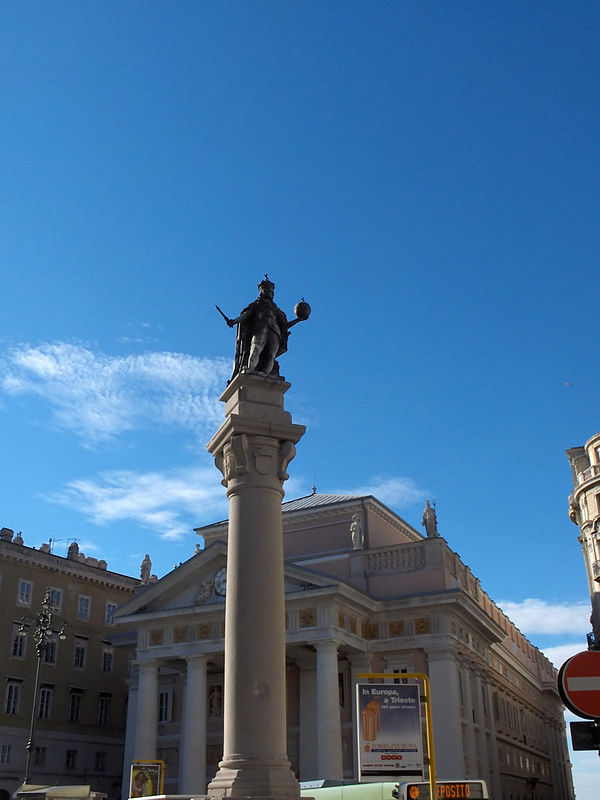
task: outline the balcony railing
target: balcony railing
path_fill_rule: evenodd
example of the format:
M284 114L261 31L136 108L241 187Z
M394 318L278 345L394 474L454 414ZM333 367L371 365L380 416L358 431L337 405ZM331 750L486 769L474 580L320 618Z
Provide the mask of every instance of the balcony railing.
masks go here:
M584 483L590 479L590 478L594 478L598 475L600 475L600 464L593 464L582 472L577 472L577 484Z
M577 480L578 484L582 484L593 477L600 475L600 465L591 465L591 466L577 475Z

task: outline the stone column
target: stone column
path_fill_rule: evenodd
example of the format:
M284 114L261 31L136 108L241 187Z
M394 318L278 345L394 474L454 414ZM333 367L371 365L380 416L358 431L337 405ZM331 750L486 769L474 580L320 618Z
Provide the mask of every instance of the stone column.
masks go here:
M127 681L129 689L128 695L125 744L123 762L122 800L126 800L129 796L129 781L130 769L132 762L136 757L135 750L136 743L135 742L137 711L138 689L138 671L136 666L134 675Z
M296 657L295 662L300 671L300 688L299 695L300 699L299 718L299 774L300 780L311 780L317 776L317 744L315 734L317 728L316 715L316 665L314 656L300 658Z
M358 745L357 736L358 729L356 687L359 682L367 682L366 679L359 679L357 675L362 675L378 671L373 668L373 655L368 653L354 653L346 656L351 666L351 689L352 711L352 742L353 764L353 778L358 781L360 777L359 772Z
M180 764L179 793L194 795L204 794L206 787L206 748L207 690L206 669L208 657L205 655L186 657L187 667L184 706L184 712L180 742Z
M157 727L158 721L158 664L154 661L145 661L139 663L138 691L135 736L135 759L142 760L156 760Z
M500 764L497 744L496 739L496 722L494 713L493 696L491 685L491 679L488 673L484 673L484 679L482 685L483 690L485 693L488 712L488 723L489 735L488 739L489 769L490 780L488 788L492 797L501 796Z
M337 644L334 640L314 642L317 655L317 684L316 695L317 717L316 733L317 745L317 779L339 780L343 779L343 766L341 736L341 720L340 716Z
M465 768L460 708L458 667L454 651L449 650L428 650L428 671L430 683L436 765L438 766L438 780L453 779L464 774Z
M224 754L217 773L208 788L208 797L299 797L299 785L290 767L286 752L285 608L283 572L282 498L287 466L295 454L294 445L304 433L305 427L292 424L291 417L283 408L283 396L290 385L281 379L240 372L230 383L220 399L225 402L225 421L207 446L223 475L229 501L228 562L225 633L224 702Z

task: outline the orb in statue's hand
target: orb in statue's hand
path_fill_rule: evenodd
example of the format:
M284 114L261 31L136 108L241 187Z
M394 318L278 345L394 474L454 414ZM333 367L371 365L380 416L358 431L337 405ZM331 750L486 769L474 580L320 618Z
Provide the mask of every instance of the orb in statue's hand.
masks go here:
M295 305L294 309L294 313L296 317L300 320L304 321L309 318L311 312L311 308L309 304L302 299L300 302Z

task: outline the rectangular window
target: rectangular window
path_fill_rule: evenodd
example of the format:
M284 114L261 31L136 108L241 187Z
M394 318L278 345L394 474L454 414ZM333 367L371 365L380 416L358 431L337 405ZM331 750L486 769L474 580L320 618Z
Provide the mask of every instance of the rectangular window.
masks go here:
M19 708L22 684L21 681L8 679L6 686L5 707L5 713L11 715L15 715L19 713Z
M11 744L2 744L0 747L0 764L5 765L10 764L11 760Z
M106 604L106 608L105 621L107 625L115 625L115 613L117 609L117 604L108 602Z
M69 749L66 752L66 757L65 768L69 770L73 770L76 768L77 760L77 750Z
M95 772L105 772L106 768L106 752L95 752Z
M102 672L112 672L113 668L113 648L109 646L104 646L102 653Z
M81 690L76 690L72 689L70 692L69 703L69 718L70 722L80 722L83 691Z
M75 637L74 648L73 667L81 669L85 668L87 656L87 640L80 637Z
M43 651L43 659L44 663L49 664L55 665L57 658L58 640L56 635L52 635L46 642Z
M35 747L34 749L33 760L34 766L39 767L44 767L46 764L46 747Z
M97 723L100 726L104 726L108 725L109 719L112 696L107 693L101 693L98 698Z
M41 719L48 719L50 715L52 697L53 693L53 687L49 686L40 686L39 692L39 696L38 717Z
M18 583L17 601L17 605L31 607L33 585L30 581L22 579Z
M50 607L54 611L60 612L62 603L62 590L58 588L52 587L48 589L48 596Z
M172 689L159 691L158 702L158 721L162 723L172 722Z
M11 656L17 658L24 658L26 653L26 647L27 635L20 623L13 623Z
M82 595L80 595L78 599L78 603L77 618L81 620L89 620L90 617L91 601L90 597Z

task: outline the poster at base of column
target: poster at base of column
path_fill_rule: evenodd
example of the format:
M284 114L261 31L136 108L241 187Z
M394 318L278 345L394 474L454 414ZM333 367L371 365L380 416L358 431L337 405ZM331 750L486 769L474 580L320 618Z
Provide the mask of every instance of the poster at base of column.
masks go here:
M360 782L388 780L403 775L423 777L423 759L419 687L414 684L357 684L357 734Z
M129 798L146 797L163 793L164 775L164 761L160 760L154 760L144 761L141 760L132 762L130 770L130 781Z

